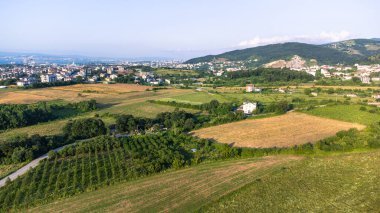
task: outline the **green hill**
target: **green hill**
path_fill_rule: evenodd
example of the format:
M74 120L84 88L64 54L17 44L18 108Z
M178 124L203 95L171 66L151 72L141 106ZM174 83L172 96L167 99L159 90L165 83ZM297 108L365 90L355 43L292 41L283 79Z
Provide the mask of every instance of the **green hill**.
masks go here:
M380 177L380 154L379 150L370 152L343 154L321 157L314 157L306 158L287 156L268 157L259 159L244 159L225 161L219 161L179 170L159 174L134 181L116 184L99 190L83 193L74 197L62 199L29 209L30 212L159 212L163 211L170 212L374 212L380 208L379 203L380 198L378 181Z
M322 46L334 49L339 51L344 52L350 55L366 56L367 57L372 56L378 54L380 54L380 39L351 39L353 40L349 40L332 43L324 45Z
M274 44L239 50L232 51L217 55L210 55L202 57L191 59L185 63L189 63L210 62L217 59L225 59L231 61L243 61L252 60L253 65L257 66L277 60L283 59L287 60L296 55L308 60L312 59L316 59L320 64L335 64L340 63L353 64L360 61L367 60L367 56L349 54L339 49L335 49L328 46L307 44L303 43L289 42L291 43Z

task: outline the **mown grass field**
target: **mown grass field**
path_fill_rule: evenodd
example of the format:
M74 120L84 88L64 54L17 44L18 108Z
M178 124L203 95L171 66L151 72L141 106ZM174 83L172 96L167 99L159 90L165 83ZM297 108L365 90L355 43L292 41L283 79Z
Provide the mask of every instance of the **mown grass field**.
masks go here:
M212 100L217 100L220 102L225 102L232 101L227 98L226 98L219 94L210 93L206 92L195 92L193 93L175 96L173 97L160 99L160 101L172 101L184 103L188 103L192 104L197 105L205 103L209 103Z
M242 121L205 128L193 131L193 134L198 137L212 139L221 143L232 144L233 146L242 147L266 148L273 147L288 147L303 144L310 142L315 142L324 138L335 135L337 131L346 130L352 128L363 129L365 125L356 124L312 116L302 113L291 112L284 115L266 118L250 120L250 119Z
M380 114L376 113L372 113L368 112L372 107L367 106L367 111L360 110L361 105L336 105L332 106L329 106L316 108L309 111L306 111L306 113L317 116L335 119L354 123L358 123L366 125L369 125L380 121Z
M162 76L163 75L171 75L176 76L174 75L181 76L195 76L199 74L196 71L192 70L185 70L169 69L158 69L154 71L157 74Z
M380 208L380 185L378 184L380 180L380 150L365 153L345 154L334 156L307 159L294 166L286 167L280 172L263 176L238 190L223 197L214 203L203 208L201 212L378 212Z
M30 212L183 212L321 212L376 212L380 207L380 187L378 183L380 179L380 150L367 152L339 154L321 157L305 158L286 156L267 157L262 159L246 159L214 162L180 170L168 172L138 180L115 185L95 191L84 193L74 197L61 200L29 209Z
M191 212L203 205L216 200L220 197L239 188L264 175L281 170L281 166L288 166L299 161L301 157L283 156L277 156L275 157L267 157L260 159L246 159L207 163L202 165L170 172L168 172L134 181L124 183L111 186L92 192L81 194L75 197L57 201L53 203L30 209L31 212L158 212L162 211L169 212Z

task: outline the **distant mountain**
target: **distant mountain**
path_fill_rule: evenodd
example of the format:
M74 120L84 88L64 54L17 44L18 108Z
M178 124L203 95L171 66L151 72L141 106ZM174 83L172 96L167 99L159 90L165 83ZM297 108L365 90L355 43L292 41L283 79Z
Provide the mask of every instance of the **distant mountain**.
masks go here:
M284 60L290 60L295 54L306 60L316 59L319 64L335 64L340 63L351 64L363 61L368 61L368 57L380 53L380 42L375 39L356 39L352 40L339 42L322 45L317 45L293 42L278 44L274 44L232 51L216 55L212 55L191 59L186 62L187 63L210 62L214 60L244 61L251 60L253 65L258 66L274 61L283 59Z
M290 42L291 43L274 44L239 50L232 51L217 55L210 55L202 57L191 59L187 61L187 63L210 62L217 59L223 59L233 61L241 61L252 60L255 65L260 65L268 63L272 61L284 59L285 60L290 60L295 54L307 60L316 59L320 63L326 64L347 63L353 63L357 61L358 57L347 54L338 50L323 46L318 45L306 44L302 43Z
M354 39L343 41L322 45L329 48L335 49L339 51L344 52L351 55L356 55L369 57L378 54L380 54L380 40L379 38L375 38L373 39Z

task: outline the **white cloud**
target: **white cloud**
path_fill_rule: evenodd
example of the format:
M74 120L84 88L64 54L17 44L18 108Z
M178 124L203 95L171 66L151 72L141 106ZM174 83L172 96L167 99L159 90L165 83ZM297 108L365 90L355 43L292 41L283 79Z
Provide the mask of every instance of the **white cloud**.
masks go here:
M253 39L242 41L238 44L238 46L243 47L253 47L271 44L289 42L299 42L310 43L319 44L323 43L334 42L344 40L351 38L351 34L349 32L345 31L340 31L342 32L322 32L318 35L307 35L285 36L263 37L256 36Z

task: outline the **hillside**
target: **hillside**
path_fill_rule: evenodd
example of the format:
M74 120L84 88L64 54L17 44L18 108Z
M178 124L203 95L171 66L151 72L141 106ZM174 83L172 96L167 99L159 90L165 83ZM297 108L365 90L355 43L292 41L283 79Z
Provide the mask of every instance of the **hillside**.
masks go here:
M239 50L232 51L217 55L210 55L189 60L185 63L190 63L209 62L215 59L225 59L233 61L237 61L252 60L256 61L254 65L261 65L273 61L283 59L289 59L295 55L297 55L303 58L308 60L312 59L316 59L318 63L327 64L331 64L344 63L351 64L356 62L361 59L363 59L366 57L357 56L353 56L338 50L332 48L316 45L302 43L290 42L291 43L274 44Z
M288 212L310 211L321 212L367 212L379 208L379 186L376 181L380 177L378 171L380 163L380 151L362 153L345 154L323 157L305 158L286 156L268 157L257 160L250 159L215 162L181 170L164 173L139 180L115 185L97 191L89 192L70 198L63 199L29 209L30 212L112 212L116 211L125 212L195 212L201 208L199 212Z
M332 43L324 45L322 46L338 50L339 51L344 52L351 55L365 56L368 57L373 55L380 54L380 39L351 39L353 40L349 40Z

